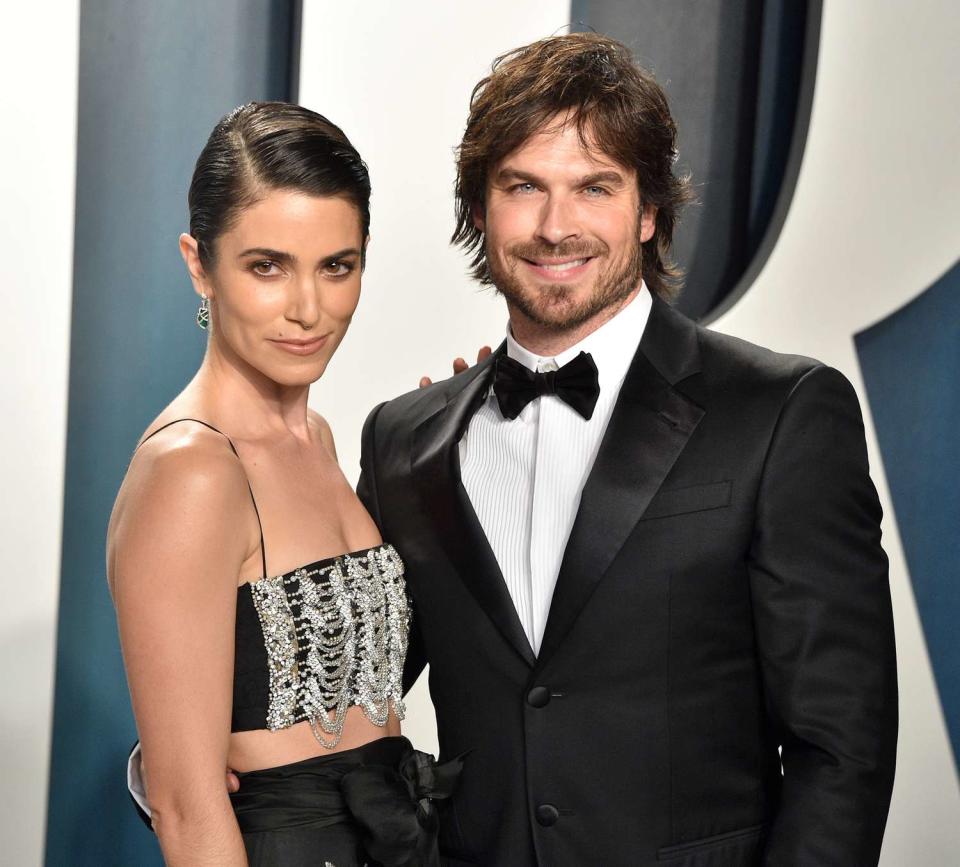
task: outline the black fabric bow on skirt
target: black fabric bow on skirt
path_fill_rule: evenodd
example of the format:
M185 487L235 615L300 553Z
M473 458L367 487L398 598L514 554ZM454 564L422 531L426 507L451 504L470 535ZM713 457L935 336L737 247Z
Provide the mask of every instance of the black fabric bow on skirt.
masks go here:
M462 768L462 756L439 765L431 755L415 750L405 737L385 737L360 747L270 769L240 774L240 791L230 795L252 867L314 865L348 867L441 867L437 845L438 821L434 802L451 797Z

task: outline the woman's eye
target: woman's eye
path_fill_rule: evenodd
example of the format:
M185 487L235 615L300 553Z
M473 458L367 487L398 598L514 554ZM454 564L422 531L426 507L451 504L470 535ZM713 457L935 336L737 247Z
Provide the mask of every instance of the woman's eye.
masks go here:
M353 270L353 265L352 263L336 260L327 264L326 268L327 272L333 276L344 276Z
M278 269L275 263L267 260L257 262L252 265L253 272L261 276L271 276L276 273Z

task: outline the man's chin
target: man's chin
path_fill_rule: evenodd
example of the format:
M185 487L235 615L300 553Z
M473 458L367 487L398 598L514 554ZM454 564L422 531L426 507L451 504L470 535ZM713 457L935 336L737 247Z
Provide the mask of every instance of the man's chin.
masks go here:
M508 300L512 300L520 306L545 316L574 310L589 300L592 287L586 287L577 283L558 283L540 284L524 284L518 291L515 286L512 291L503 293Z
M578 325L584 320L583 311L583 305L577 303L575 296L571 295L560 299L548 299L541 297L525 298L521 304L514 300L515 305L526 317L544 328L560 331L569 329Z
M498 274L494 273L494 284L501 295L525 317L543 328L558 331L562 331L577 327L597 312L592 300L598 291L597 281L589 278L563 283L518 279L516 273L511 274L510 279L497 281Z

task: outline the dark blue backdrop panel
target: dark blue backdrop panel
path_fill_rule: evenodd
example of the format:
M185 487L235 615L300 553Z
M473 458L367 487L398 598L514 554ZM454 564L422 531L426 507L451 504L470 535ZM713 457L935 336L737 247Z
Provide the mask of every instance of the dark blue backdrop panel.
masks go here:
M677 305L694 319L708 316L735 289L760 248L769 227L777 222L782 190L792 194L791 157L796 154L797 166L806 134L804 88L812 89L817 55L806 42L815 40L820 5L810 0L604 0L572 0L573 30L595 30L625 42L640 63L652 71L668 94L679 131L679 168L691 172L698 204L688 207L674 235L675 256L687 273L687 284Z
M161 864L155 840L134 815L125 791L125 752L136 737L104 572L104 538L111 507L133 446L145 426L186 383L202 358L204 339L192 320L197 304L177 250L177 235L187 227L186 193L194 161L216 120L234 106L252 99L286 99L291 93L291 33L297 18L294 4L264 0L223 0L213 5L185 1L102 0L81 3L76 225L62 572L46 862L51 865Z
M856 344L914 592L955 758L960 760L960 643L956 638L960 610L960 389L960 262L919 297L878 324L856 336ZM900 678L910 677L910 671L901 669Z

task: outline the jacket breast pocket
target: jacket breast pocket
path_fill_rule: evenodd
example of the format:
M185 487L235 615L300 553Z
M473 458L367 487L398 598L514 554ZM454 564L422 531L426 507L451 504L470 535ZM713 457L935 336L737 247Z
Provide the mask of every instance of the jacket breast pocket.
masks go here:
M641 520L647 520L726 507L730 505L732 494L732 481L722 481L713 483L661 490L653 498L643 514Z

